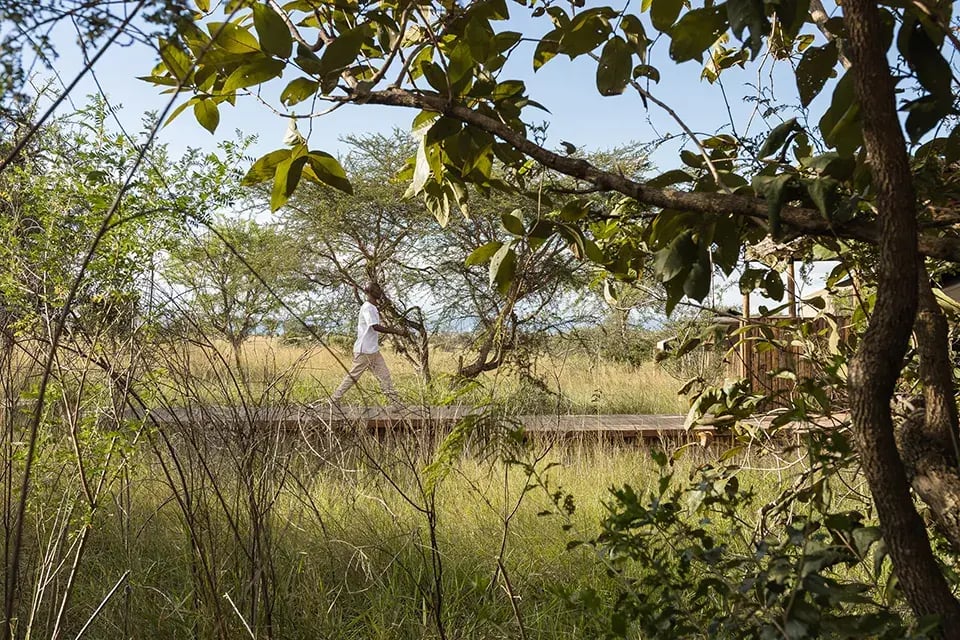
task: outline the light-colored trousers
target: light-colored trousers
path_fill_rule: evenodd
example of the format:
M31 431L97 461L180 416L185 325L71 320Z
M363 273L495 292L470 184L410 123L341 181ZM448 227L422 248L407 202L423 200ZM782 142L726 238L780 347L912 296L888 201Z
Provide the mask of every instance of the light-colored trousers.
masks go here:
M343 381L331 396L331 402L338 402L342 397L357 381L362 374L368 369L372 371L379 381L382 391L389 398L391 402L399 404L400 400L393 386L390 372L380 352L370 354L354 354L352 366L349 372Z

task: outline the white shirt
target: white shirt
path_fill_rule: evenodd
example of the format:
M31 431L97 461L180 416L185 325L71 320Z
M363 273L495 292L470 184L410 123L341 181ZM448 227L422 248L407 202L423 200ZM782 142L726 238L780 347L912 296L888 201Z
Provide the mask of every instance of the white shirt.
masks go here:
M368 301L365 301L360 308L358 319L357 332L357 339L354 344L353 350L355 354L368 354L377 353L379 349L378 342L378 333L372 326L380 323L380 316L377 307Z

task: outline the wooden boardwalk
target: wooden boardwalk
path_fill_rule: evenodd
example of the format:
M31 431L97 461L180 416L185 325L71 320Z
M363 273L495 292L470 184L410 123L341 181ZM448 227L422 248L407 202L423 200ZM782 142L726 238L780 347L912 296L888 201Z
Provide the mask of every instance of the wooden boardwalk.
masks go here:
M158 425L197 424L251 424L266 430L300 431L356 429L360 424L373 434L384 436L392 433L441 432L450 429L471 412L469 407L345 407L333 409L322 406L281 408L207 407L194 411L188 409L158 410L151 413L151 420ZM502 416L503 420L523 426L526 437L620 441L645 441L698 442L705 444L717 435L714 427L698 426L688 429L684 427L684 415L523 415L519 416Z

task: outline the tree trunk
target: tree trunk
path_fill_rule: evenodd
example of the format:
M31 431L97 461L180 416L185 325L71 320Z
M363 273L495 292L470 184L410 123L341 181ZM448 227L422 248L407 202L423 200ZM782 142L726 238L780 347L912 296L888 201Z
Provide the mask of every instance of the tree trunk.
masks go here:
M917 308L918 287L917 270L918 265L916 203L904 140L894 101L894 84L889 71L878 9L873 0L848 0L844 4L844 17L855 85L863 118L864 145L872 164L873 182L878 204L879 244L878 293L873 315L850 366L849 379L851 414L862 466L872 494L893 565L905 595L915 614L941 616L943 637L960 639L960 605L952 594L934 556L923 520L913 506L908 479L896 445L890 404L901 370Z
M948 332L947 322L933 294L926 270L921 266L919 277L919 307L914 329L919 359L919 376L924 390L923 409L910 413L897 431L897 443L912 487L932 511L933 518L941 532L950 542L955 550L960 551L960 469L958 465L957 436L957 410L953 377L953 368L949 355Z

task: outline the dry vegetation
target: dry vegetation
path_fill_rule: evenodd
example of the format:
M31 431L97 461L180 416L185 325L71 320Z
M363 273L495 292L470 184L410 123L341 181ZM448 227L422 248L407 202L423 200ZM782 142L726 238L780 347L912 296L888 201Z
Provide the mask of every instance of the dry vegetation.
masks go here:
M457 396L457 401L469 404L494 402L520 412L620 414L673 414L687 411L686 401L676 392L682 383L652 362L637 367L608 361L579 352L559 355L543 354L534 358L530 373L542 386L510 367L482 376L477 387ZM293 398L301 402L325 400L342 379L351 354L341 349L289 344L273 338L253 338L244 345L244 358L249 384L264 389L280 375L291 372L294 376ZM413 404L439 403L449 396L450 386L446 377L456 369L457 352L440 350L434 351L432 364L437 382L432 390L426 386L408 361L388 348L383 348L384 356L393 373L394 380L404 400ZM347 393L345 403L378 402L377 383L373 375L365 375L357 389ZM210 374L211 363L202 360L194 365L194 374L202 377ZM227 354L228 346L218 343L218 349Z

